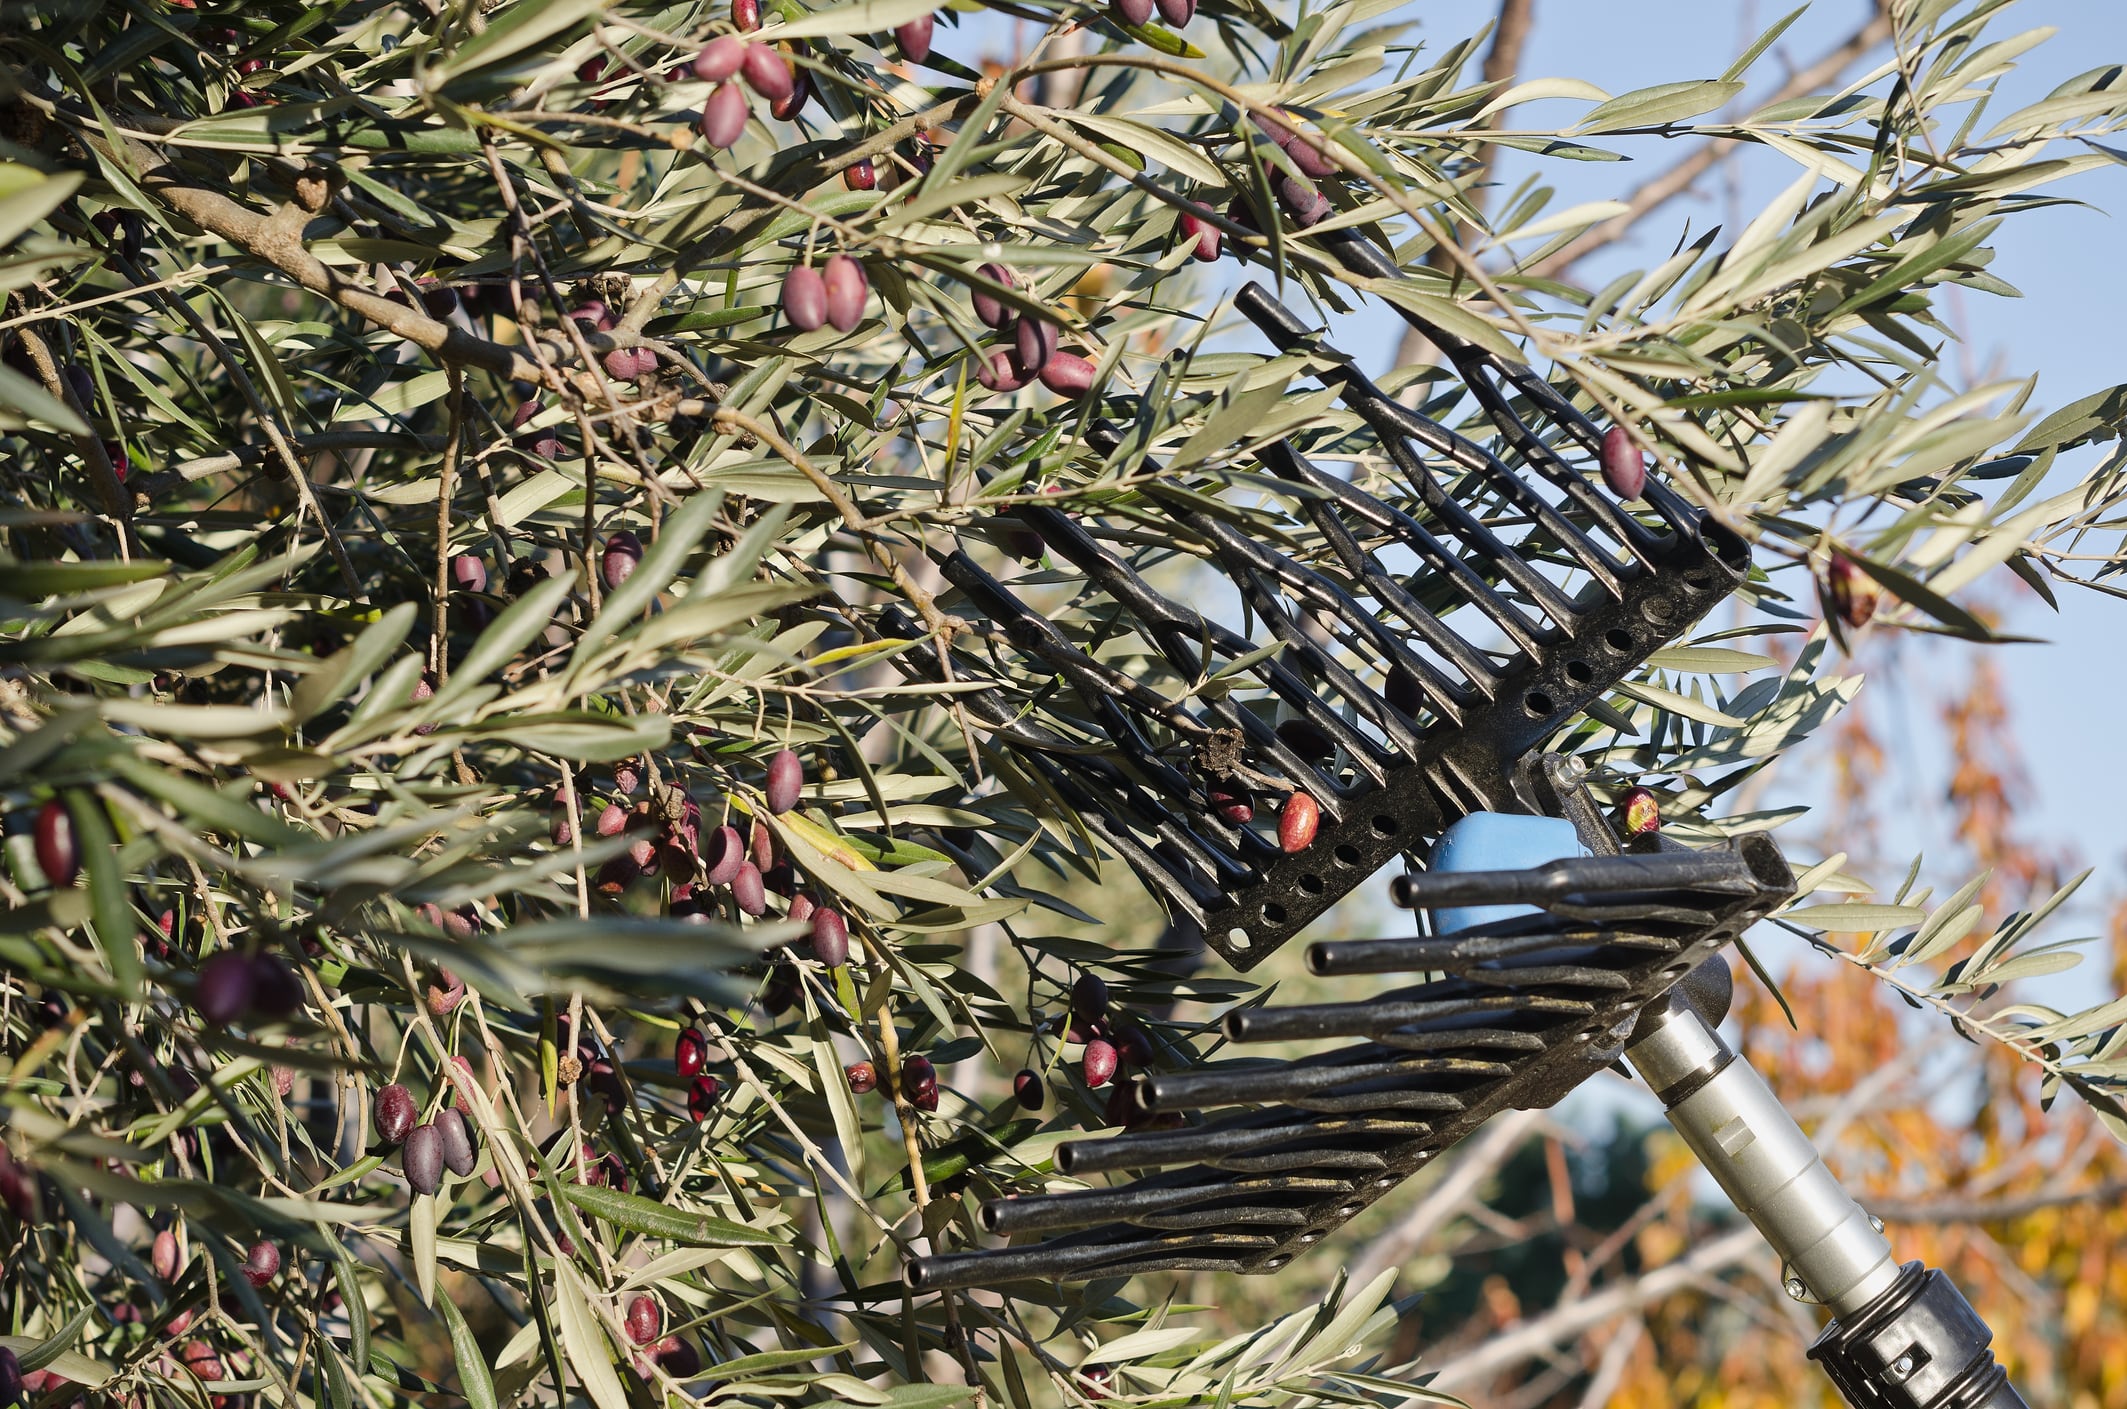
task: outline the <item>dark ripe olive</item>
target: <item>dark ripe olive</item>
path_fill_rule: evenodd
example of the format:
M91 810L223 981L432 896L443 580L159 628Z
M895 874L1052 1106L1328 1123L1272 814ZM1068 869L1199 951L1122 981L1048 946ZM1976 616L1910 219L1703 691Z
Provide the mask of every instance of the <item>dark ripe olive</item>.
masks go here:
M853 191L868 191L876 189L878 180L876 169L871 159L865 158L852 164L844 170L842 179L846 189Z
M705 1073L694 1078L689 1087L688 1108L691 1118L698 1123L707 1119L714 1111L721 1089L720 1084L715 1076Z
M839 967L847 962L849 954L849 942L846 922L835 908L825 907L816 910L811 917L812 923L811 938L816 958L831 967Z
M615 590L631 575L642 558L643 548L639 538L631 531L621 530L609 536L605 543L601 559L601 578L608 590Z
M420 1124L410 1131L405 1139L402 1155L402 1166L410 1188L418 1195L434 1194L439 1187L443 1168L443 1154L441 1137L433 1124Z
M1172 26L1179 27L1187 25L1193 17L1196 7L1196 0L1157 0L1156 6L1162 19Z
M773 835L765 822L755 818L751 828L750 857L757 869L765 873L774 867L776 858Z
M900 1091L905 1100L919 1110L934 1112L938 1109L939 1089L935 1067L926 1056L915 1054L904 1059L900 1073Z
M600 361L610 379L621 382L632 382L639 374L636 350L632 348L622 348L607 351Z
M854 1094L867 1094L877 1088L877 1073L870 1061L859 1061L845 1067L845 1077L850 1091Z
M777 964L760 996L761 1007L771 1018L780 1016L794 1006L799 996L799 977L795 968L787 964Z
M261 953L252 958L253 993L251 1005L255 1011L269 1018L285 1018L296 1012L303 1004L304 992L299 980L288 964L276 955Z
M799 266L789 271L784 280L781 295L781 304L785 315L793 327L808 332L824 326L827 320L827 292L821 274L808 266Z
M1821 593L1845 625L1857 630L1872 621L1881 599L1882 589L1853 559L1842 553L1834 553L1820 585Z
M1119 1064L1119 1054L1116 1047L1104 1039L1094 1038L1086 1044L1082 1059L1082 1074L1087 1086L1096 1088L1106 1085L1114 1076Z
M1639 498L1646 481L1646 468L1643 454L1624 426L1613 426L1603 436L1600 455L1601 471L1606 484L1619 499L1630 500Z
M999 348L977 356L976 381L989 391L1001 393L1015 391L1025 386L1029 378L1023 374L1012 352Z
M1288 855L1304 851L1313 843L1319 827L1319 805L1311 795L1303 791L1297 791L1287 799L1280 811L1277 831L1281 850Z
M765 914L767 906L765 885L761 873L751 861L742 861L730 883L732 894L740 910L748 916L757 917Z
M786 96L771 100L770 107L771 116L781 121L791 121L805 108L811 94L810 70L794 66L790 68L791 78L791 90Z
M432 318L445 319L457 308L459 301L458 295L452 287L444 285L426 286L422 291L421 298L424 309Z
M1119 22L1127 26L1142 27L1150 22L1155 9L1154 0L1114 0L1114 13Z
M828 322L838 330L846 333L855 329L861 322L868 296L868 280L862 265L846 254L837 254L828 260L822 272Z
M1328 733L1311 721L1303 718L1296 717L1279 722L1275 731L1279 739L1302 758L1310 762L1320 762L1330 759L1334 754L1336 745Z
M748 45L742 62L741 77L757 94L773 103L790 98L796 87L796 78L788 61L774 48L764 44Z
M1423 697L1419 680L1415 674L1400 666L1390 669L1386 679L1384 693L1390 705L1408 717L1416 718L1423 704Z
M72 819L64 803L54 799L43 804L36 815L33 831L34 849L39 866L55 889L71 887L80 871L79 854Z
M706 1063L708 1045L706 1035L698 1027L688 1027L680 1033L675 1045L674 1063L676 1074L683 1078L691 1078L702 1071Z
M282 1261L280 1250L271 1241L261 1240L252 1245L242 1266L244 1278L255 1288L264 1288L280 1270Z
M1071 993L1071 1007L1074 1015L1089 1022L1099 1019L1106 1013L1110 1000L1108 985L1097 975L1085 972L1074 982Z
M704 850L703 858L706 869L706 884L712 887L730 884L745 861L745 846L736 829L728 825L720 827L713 832Z
M1090 361L1074 354L1057 352L1050 356L1039 372L1039 377L1043 385L1060 396L1074 399L1084 395L1091 389L1096 368Z
M1310 185L1290 177L1280 176L1275 184L1274 191L1294 223L1302 228L1311 227L1327 217L1335 207L1329 199Z
M379 1140L395 1146L405 1141L416 1122L417 1108L409 1089L402 1084L392 1083L379 1089L373 1102L373 1120Z
M718 85L704 104L700 127L705 140L715 149L729 149L743 136L750 114L744 91L735 83L725 82Z
M255 971L249 957L231 950L222 950L209 958L200 968L195 985L194 1006L204 1021L216 1026L224 1026L243 1016L252 1006L255 990Z
M1019 366L1029 373L1039 374L1057 350L1059 331L1053 323L1029 314L1020 314L1015 331L1015 348Z
M789 812L797 805L805 779L804 767L798 755L792 750L786 748L781 750L770 759L766 772L766 799L771 814L780 815Z
M895 28L894 35L897 46L908 61L917 64L922 64L930 55L936 18L932 15L926 15Z
M601 894L609 896L619 896L644 875L636 862L627 855L611 857L599 867L594 880L594 888Z
M476 1162L476 1153L470 1128L462 1114L454 1108L447 1108L438 1113L432 1125L437 1133L442 1161L450 1171L462 1177L471 1174Z
M1150 1065L1153 1056L1150 1040L1142 1029L1133 1028L1117 1036L1116 1044L1119 1059L1123 1064L1140 1068Z
M713 39L701 49L692 62L692 72L697 79L712 83L722 83L737 75L743 63L748 43L735 35L723 35Z
M1022 1108L1030 1111L1041 1109L1045 1099L1045 1085L1040 1075L1030 1069L1022 1069L1014 1078L1013 1087L1015 1098Z
M972 292L971 301L977 319L992 329L1002 329L1013 314L1009 307L989 292L978 287ZM1008 269L995 263L986 263L978 267L977 273L994 283L1010 288L1017 288L1017 282Z
M632 1342L639 1346L647 1345L659 1339L662 1328L662 1310L655 1298L646 1294L637 1294L628 1304L625 1321L627 1332Z
M157 1232L151 1247L150 1267L158 1279L166 1282L174 1280L180 1268L178 1241L174 1232L168 1228Z
M1254 814L1252 803L1247 791L1236 786L1218 785L1207 790L1207 804L1216 816L1229 824L1238 826L1252 821Z
M1089 1399L1107 1398L1112 1380L1112 1370L1104 1364L1087 1364L1079 1367L1077 1374L1082 1394Z
M688 1379L701 1373L702 1362L699 1350L692 1342L668 1337L659 1342L655 1352L660 1366L667 1374L677 1379Z
M93 377L86 368L77 363L67 363L60 369L69 389L82 409L93 415L96 409L96 393Z

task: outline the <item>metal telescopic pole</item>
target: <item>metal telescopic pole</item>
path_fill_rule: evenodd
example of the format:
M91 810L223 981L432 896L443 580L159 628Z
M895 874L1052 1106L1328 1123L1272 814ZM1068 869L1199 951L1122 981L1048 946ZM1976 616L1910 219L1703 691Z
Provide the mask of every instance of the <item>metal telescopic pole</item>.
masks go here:
M2029 1409L1991 1353L1992 1333L1947 1277L1916 1262L1898 1265L1879 1224L1837 1183L1811 1142L1756 1072L1727 1046L1714 1027L1726 1015L1731 991L1727 964L1716 959L1700 967L1662 1001L1643 1012L1623 1054L1661 1101L1670 1122L1738 1208L1783 1259L1782 1282L1790 1297L1824 1304L1835 1316L1810 1351L1855 1409Z

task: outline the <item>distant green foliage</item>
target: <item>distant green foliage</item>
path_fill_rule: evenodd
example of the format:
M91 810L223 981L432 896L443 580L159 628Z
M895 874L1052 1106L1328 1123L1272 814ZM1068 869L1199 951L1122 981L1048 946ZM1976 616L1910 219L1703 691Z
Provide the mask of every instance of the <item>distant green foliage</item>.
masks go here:
M1198 553L1143 490L1148 469L1304 559L1327 551L1250 455L1273 437L1381 482L1376 443L1309 380L1309 360L1232 338L1196 230L1327 318L1377 297L1519 361L1657 454L1656 472L1757 542L1749 625L1672 651L1566 732L1606 793L1654 779L1673 832L1698 839L1784 820L1709 814L1753 772L1824 725L1860 684L1830 669L1866 581L1895 626L1987 638L1957 592L2002 566L2039 591L2116 572L2125 478L2109 446L2127 418L2119 387L2038 419L2029 383L1956 390L1941 375L1943 288L2008 294L1985 240L2043 188L2105 161L2127 105L2120 68L2098 68L2016 115L1983 110L2028 37L1982 42L1994 4L1899 3L1895 60L1850 91L1719 117L1749 74L1625 94L1539 79L1501 95L1464 79L1478 42L1422 48L1380 0L1307 10L1210 0L1184 33L1050 0L945 9L925 64L896 63L929 0L765 9L812 94L791 123L760 101L728 153L695 131L713 89L685 67L731 19L703 4L512 0L496 5L145 3L13 7L0 40L0 478L0 783L8 822L0 942L0 1338L29 1364L140 1405L254 1393L265 1403L652 1403L668 1395L936 1409L976 1394L1023 1409L1108 1392L1148 1404L1401 1403L1417 1372L1378 1364L1386 1280L1234 1337L1152 1285L905 1297L896 1276L911 1248L977 1243L971 1197L1040 1187L1050 1147L1103 1112L1042 1023L1095 971L1177 1066L1213 1046L1217 1012L1258 985L1152 965L1150 911L1072 817L953 703L992 645L924 556L957 545L1005 573L1019 544L996 510L1021 495L1098 513L1179 583ZM1767 144L1797 162L1797 182L1759 216L1592 294L1527 272L1619 206L1552 212L1533 184L1480 217L1467 198L1494 149L1602 162L1607 140L1653 134ZM396 1081L428 1120L462 1103L479 1163L415 1198L369 1113ZM1024 579L1068 638L1150 689L1199 690L1089 615L1068 565ZM1394 249L1402 282L1355 280L1285 214L1320 205ZM842 253L863 265L861 323L835 288L811 332L779 311L789 271ZM2052 1061L2102 1100L2122 1028L2041 1014ZM971 292L1061 331L1045 387L1009 360L971 307ZM1453 382L1412 367L1390 379L1435 416L1492 439ZM849 962L824 963L786 907L796 892L848 918ZM1248 118L1284 106L1335 175L1312 182ZM1064 693L998 665L1038 723L1098 736ZM725 823L769 865L762 900L716 884ZM1490 126L1504 107L1549 96L1587 105L1563 130ZM1047 34L1007 82L981 78L978 37ZM771 813L766 770L787 747L806 770L797 807ZM1008 1097L1018 1066L1043 1069L1051 1100L1029 1118ZM707 1037L706 1087L671 1058L688 1025ZM1005 940L987 971L962 959L968 933L997 924ZM636 1295L662 1309L652 1354L628 1340ZM1812 626L1840 559L1843 625ZM277 1276L242 1275L259 1239L283 1251ZM1786 661L1737 646L1811 631ZM1112 456L1084 439L1096 412L1122 432ZM911 1055L936 1064L941 1092L901 1077ZM1459 221L1471 247L1427 258Z

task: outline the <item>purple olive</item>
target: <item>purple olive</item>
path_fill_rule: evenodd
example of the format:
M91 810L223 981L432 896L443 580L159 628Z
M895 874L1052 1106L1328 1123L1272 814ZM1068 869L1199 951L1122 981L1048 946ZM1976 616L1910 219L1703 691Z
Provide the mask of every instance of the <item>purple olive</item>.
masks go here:
M765 886L760 870L750 861L741 861L730 882L733 897L741 911L746 915L756 917L765 914L767 907Z
M252 1009L269 1018L287 1018L303 1005L304 992L299 980L287 964L276 955L261 953L250 960L253 982Z
M926 15L897 27L894 31L895 41L902 54L910 63L921 64L927 60L931 51L935 22L934 15Z
M43 803L36 816L34 826L34 849L39 866L55 889L71 887L80 871L79 850L71 817L65 805L56 799Z
M280 1250L271 1241L261 1240L251 1245L241 1269L246 1280L255 1288L264 1288L280 1270L282 1262Z
M1091 389L1096 369L1093 364L1084 358L1069 353L1057 352L1051 356L1039 375L1043 385L1058 395L1074 398L1084 395Z
M1040 1109L1045 1099L1045 1086L1040 1076L1031 1069L1023 1069L1014 1077L1013 1088L1015 1097L1021 1107L1029 1111Z
M759 29L761 24L759 0L732 0L731 15L733 26L741 32L750 32Z
M765 821L756 818L751 827L749 855L754 864L764 875L776 865L776 859L773 836Z
M433 1124L420 1124L410 1131L405 1140L402 1155L402 1166L410 1188L418 1195L433 1195L440 1185L443 1165L442 1140Z
M1187 25L1193 18L1196 8L1196 0L1157 0L1156 6L1162 19L1172 26L1179 27Z
M168 1228L157 1232L151 1247L150 1266L156 1277L164 1282L173 1281L180 1270L179 1247L175 1233Z
M1408 717L1416 718L1423 704L1423 696L1417 676L1400 665L1391 669L1386 680L1384 693L1389 703L1396 709Z
M691 65L694 76L703 81L720 84L734 77L742 68L748 43L734 35L723 35L713 39L698 52Z
M620 530L609 536L604 546L600 566L601 578L608 590L615 590L631 575L642 558L643 548L639 539L632 531Z
M1251 799L1244 788L1221 785L1210 788L1207 793L1207 804L1216 816L1229 824L1239 826L1252 821L1254 813Z
M488 583L488 572L483 558L473 554L454 555L450 561L450 577L456 586L469 592L478 593L486 591Z
M704 851L707 884L712 887L728 885L744 863L744 842L735 828L727 825L720 827L713 833Z
M828 316L828 299L827 290L821 274L808 266L798 266L789 271L784 280L781 297L782 307L786 317L793 326L802 331L814 331L826 323Z
M215 1026L225 1026L243 1016L252 1007L255 991L255 972L249 957L232 950L221 950L208 959L200 967L195 988L194 1005L204 1021Z
M1015 334L1015 346L1018 366L1029 373L1039 374L1057 350L1059 331L1054 323L1030 314L1023 314L1018 317Z
M792 895L787 910L786 918L793 922L808 921L820 907L812 895L807 892Z
M673 1378L683 1380L693 1377L701 1373L703 1363L698 1349L693 1342L667 1337L657 1344L654 1351L660 1367Z
M374 1100L373 1119L378 1137L384 1144L395 1145L403 1143L416 1124L417 1108L409 1089L402 1084L392 1083L379 1089Z
M980 385L993 392L1004 393L1018 390L1026 385L1028 380L1021 371L1012 352L999 348L977 356L976 379Z
M868 191L876 189L878 180L876 169L871 159L863 158L844 169L842 180L847 190L854 191Z
M459 1111L453 1108L447 1108L438 1113L433 1123L438 1138L441 1158L445 1166L461 1177L470 1175L477 1159L469 1125Z
M849 941L846 921L835 908L823 907L813 912L811 919L811 939L815 955L823 963L831 967L839 967L847 962L849 954Z
M1114 0L1113 13L1121 24L1131 27L1143 27L1149 23L1154 12L1154 0Z
M868 295L868 281L862 265L856 260L844 254L837 254L828 260L822 272L827 320L838 330L846 333L855 329L862 319Z
M799 757L793 750L786 748L777 752L769 761L766 772L766 800L771 813L777 815L787 813L797 806L804 781L804 767Z
M591 299L569 311L568 317L587 333L601 333L611 331L616 322L609 306L601 300Z
M920 1110L934 1112L938 1109L939 1089L937 1074L933 1064L925 1055L913 1054L904 1059L900 1073L900 1090L903 1097L909 1104Z
M441 967L426 986L424 994L425 1006L433 1017L446 1017L462 1003L466 989L464 981L447 967Z
M1013 315L1009 307L989 292L978 287L972 292L971 301L977 319L992 329L1002 329ZM986 263L978 267L977 273L990 281L1008 288L1018 288L1017 281L1008 269L995 263Z
M595 824L595 832L603 838L618 835L626 829L630 814L626 808L617 803L607 803L600 812Z
M718 85L705 102L700 127L705 141L713 148L728 149L736 144L743 135L751 113L744 91L734 83L726 82Z
M1624 426L1613 426L1603 437L1600 457L1602 474L1606 484L1619 499L1628 500L1639 498L1645 486L1647 475L1643 454Z
M845 1067L845 1079L852 1094L867 1094L877 1088L877 1076L875 1067L868 1061L859 1061Z
M775 48L761 44L752 44L747 47L740 72L743 79L757 94L773 103L789 98L795 90L795 76L789 62Z
M1178 221L1178 230L1184 240L1194 242L1192 257L1201 262L1211 262L1219 259L1222 231L1192 213L1183 212Z
M1319 223L1333 212L1334 207L1328 198L1308 184L1282 175L1275 184L1275 192L1294 224L1305 229Z
M706 1065L708 1044L705 1033L699 1028L690 1026L681 1032L675 1045L674 1063L676 1075L684 1079L690 1079L700 1073Z
M1095 1038L1086 1043L1082 1059L1082 1075L1088 1087L1096 1088L1106 1085L1114 1076L1119 1064L1119 1054L1116 1047L1104 1039Z

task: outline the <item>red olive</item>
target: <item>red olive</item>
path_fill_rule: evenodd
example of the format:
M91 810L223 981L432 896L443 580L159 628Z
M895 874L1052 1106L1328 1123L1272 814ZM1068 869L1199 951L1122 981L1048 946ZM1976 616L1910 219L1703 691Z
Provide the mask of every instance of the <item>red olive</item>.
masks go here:
M936 18L932 15L926 15L895 28L894 35L897 46L908 61L915 64L923 64L930 54Z
M475 593L484 592L488 584L488 576L485 562L480 556L472 554L454 555L450 562L450 576L455 585L464 590Z
M704 861L707 869L706 882L711 887L728 885L744 863L744 844L735 828L724 825L712 833L710 841L704 852Z
M845 1077L850 1091L854 1094L866 1094L877 1088L877 1077L875 1069L870 1061L859 1061L845 1067Z
M938 1109L939 1089L935 1067L928 1058L920 1054L914 1054L904 1059L900 1074L900 1090L909 1104L920 1110L934 1112Z
M281 1254L277 1246L270 1241L260 1240L252 1245L242 1266L244 1278L255 1288L264 1288L280 1270L282 1261Z
M1853 559L1842 553L1834 553L1821 588L1832 609L1849 628L1858 629L1868 624L1875 614L1881 599L1881 588Z
M869 191L877 188L877 171L870 158L863 158L844 169L842 180L846 188L852 191Z
M729 149L743 136L750 114L745 94L735 83L725 82L718 85L705 102L700 126L704 139L715 149Z
M1296 854L1307 849L1313 842L1319 827L1320 814L1318 802L1305 791L1297 791L1287 799L1280 811L1278 826L1278 836L1281 849L1285 854Z
M749 32L759 29L761 24L759 0L732 0L731 14L733 26L741 32Z
M797 806L804 781L804 765L795 751L786 748L777 752L769 761L766 772L766 800L771 813L777 815L787 813Z
M775 48L762 44L748 45L742 62L741 77L755 92L772 103L789 98L795 90L795 76L788 61Z
M791 897L785 918L793 922L809 921L819 908L818 904L811 894L801 892Z
M386 1144L396 1145L405 1141L416 1123L417 1109L409 1089L402 1084L394 1083L380 1088L374 1100L373 1119L378 1138Z
M694 76L703 81L720 84L734 77L740 70L749 44L735 35L723 35L713 39L701 49L690 65Z
M1222 231L1192 213L1184 212L1179 216L1178 229L1183 240L1194 242L1192 257L1201 262L1211 262L1217 260L1220 254Z
M1085 1045L1081 1067L1083 1078L1089 1087L1097 1088L1106 1085L1113 1077L1119 1065L1119 1054L1116 1047L1104 1039L1094 1038Z
M1070 353L1057 352L1050 356L1038 375L1044 386L1059 395L1074 398L1084 395L1091 389L1095 371L1094 365L1085 359Z
M1234 786L1221 785L1212 787L1207 793L1207 804L1216 816L1233 825L1242 825L1252 821L1254 814L1252 803L1245 789Z
M629 810L617 803L608 803L600 812L595 824L596 833L603 838L619 835L626 829L630 815Z
M1659 831L1662 822L1657 797L1648 789L1634 786L1624 797L1622 810L1627 834L1633 836L1645 835Z
M698 1123L707 1119L714 1109L720 1093L720 1084L715 1076L705 1073L694 1078L689 1087L688 1108L690 1116Z
M765 887L761 873L751 861L741 861L730 882L733 897L742 913L755 917L765 914L767 906Z
M783 310L791 325L801 331L813 331L826 324L828 313L828 298L826 286L820 273L808 266L799 266L790 270L783 282L781 300Z
M165 1282L174 1280L180 1270L179 1247L175 1233L169 1229L157 1231L151 1247L150 1266L156 1277Z
M71 887L80 871L79 850L71 817L64 803L54 799L43 804L36 815L34 826L34 848L39 866L55 889Z
M862 265L856 260L844 254L837 254L828 260L822 272L827 320L838 330L846 333L855 329L862 319L868 295L868 281Z
M815 955L823 963L831 967L839 967L847 962L849 955L849 941L846 921L833 907L822 907L812 914L811 938Z
M764 875L776 865L776 859L773 835L764 821L756 817L751 828L749 858Z
M662 1310L655 1298L647 1294L637 1294L628 1304L625 1321L626 1329L631 1341L638 1346L648 1345L659 1338L662 1328Z
M700 1028L690 1026L682 1030L675 1044L674 1062L676 1074L684 1079L698 1075L705 1067L707 1056L707 1038Z

